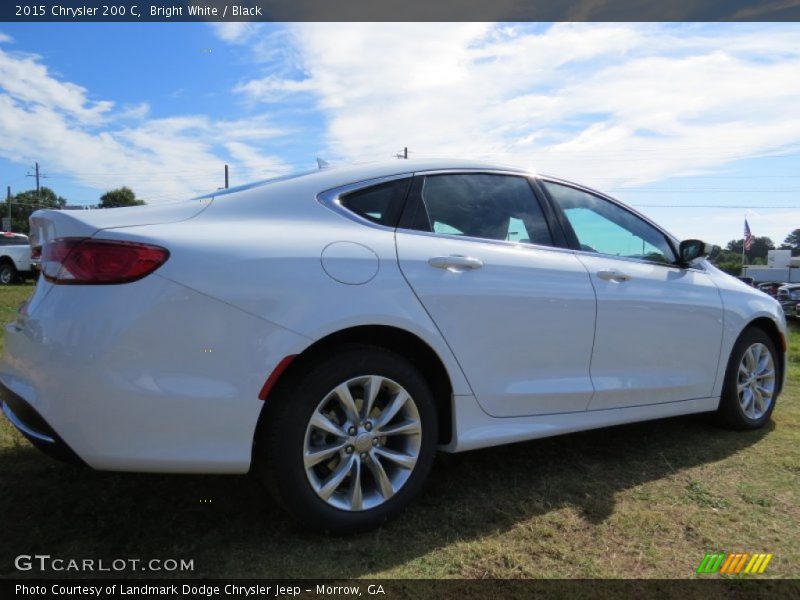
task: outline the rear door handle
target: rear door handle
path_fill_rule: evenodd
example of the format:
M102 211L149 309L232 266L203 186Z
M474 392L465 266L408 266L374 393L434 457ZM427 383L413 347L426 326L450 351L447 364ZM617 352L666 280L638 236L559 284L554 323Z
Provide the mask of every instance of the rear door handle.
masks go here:
M454 271L474 270L482 267L483 263L480 259L472 257L459 255L452 255L450 256L445 256L433 257L428 260L428 264L433 267Z
M631 276L626 273L620 271L615 269L609 269L607 270L602 270L597 272L597 276L601 279L609 281L620 282L631 280Z

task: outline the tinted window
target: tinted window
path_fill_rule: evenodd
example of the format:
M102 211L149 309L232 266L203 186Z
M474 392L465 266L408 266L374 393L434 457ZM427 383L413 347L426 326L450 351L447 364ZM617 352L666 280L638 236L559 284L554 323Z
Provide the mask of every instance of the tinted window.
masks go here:
M6 246L9 245L28 245L28 239L24 237L12 236L0 236L0 245Z
M642 219L614 203L589 193L570 187L550 182L542 182L547 190L566 215L577 237L582 250L596 253L668 263L675 263L674 251L664 235L657 229Z
M407 178L392 181L356 191L343 195L340 199L341 205L362 217L372 222L391 227L396 227L411 179Z
M424 214L415 220L418 228L449 235L461 235L487 239L551 245L552 239L540 207L527 179L520 177L485 174L428 175L425 179L422 190L422 206L418 209Z

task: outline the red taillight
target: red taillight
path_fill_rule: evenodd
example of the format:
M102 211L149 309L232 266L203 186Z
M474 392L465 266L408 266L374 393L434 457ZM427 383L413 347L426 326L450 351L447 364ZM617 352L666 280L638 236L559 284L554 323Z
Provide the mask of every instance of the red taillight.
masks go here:
M48 281L58 284L120 284L138 280L153 272L167 260L169 253L166 249L152 245L130 242L81 238L63 238L54 240L45 244L41 256L41 272Z

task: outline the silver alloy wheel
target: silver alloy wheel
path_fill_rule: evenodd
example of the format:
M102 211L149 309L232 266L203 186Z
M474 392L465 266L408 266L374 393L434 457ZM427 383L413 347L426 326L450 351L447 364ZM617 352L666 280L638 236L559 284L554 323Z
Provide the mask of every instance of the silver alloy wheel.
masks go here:
M737 391L740 404L745 415L751 419L758 420L767 412L773 400L775 389L775 366L772 354L763 343L753 343L745 352L739 366L737 381Z
M11 283L13 275L13 272L10 267L2 267L0 270L0 283L6 285Z
M396 382L378 375L366 375L343 382L326 395L316 408L309 421L305 435L303 459L307 478L317 495L330 505L342 510L351 511L368 510L379 506L399 491L409 478L419 457L422 435L420 416L415 402L406 390Z

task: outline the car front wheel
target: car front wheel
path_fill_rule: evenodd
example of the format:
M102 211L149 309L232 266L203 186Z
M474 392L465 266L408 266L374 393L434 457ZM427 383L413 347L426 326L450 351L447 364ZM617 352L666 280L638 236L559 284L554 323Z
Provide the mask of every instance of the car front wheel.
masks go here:
M718 416L723 425L736 430L758 429L768 421L776 403L782 366L772 339L761 328L749 327L742 333L734 346L727 369Z
M423 377L405 358L383 349L359 346L350 348L316 364L270 400L257 441L257 460L273 494L281 505L301 523L314 529L341 533L359 531L375 527L399 513L419 491L431 467L436 449L437 416L433 397Z

